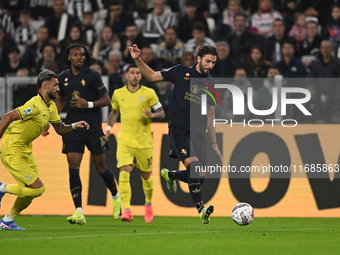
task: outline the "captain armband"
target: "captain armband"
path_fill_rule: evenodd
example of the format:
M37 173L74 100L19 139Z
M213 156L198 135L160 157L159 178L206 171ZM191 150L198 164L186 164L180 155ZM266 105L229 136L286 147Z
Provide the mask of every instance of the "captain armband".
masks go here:
M159 101L154 105L153 104L152 108L155 112L156 111L162 107L162 105Z

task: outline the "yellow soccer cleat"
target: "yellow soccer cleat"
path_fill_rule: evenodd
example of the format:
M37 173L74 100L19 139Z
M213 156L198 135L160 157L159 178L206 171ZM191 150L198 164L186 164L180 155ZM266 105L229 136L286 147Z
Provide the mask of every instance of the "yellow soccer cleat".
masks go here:
M71 224L73 224L86 225L86 221L85 216L81 213L76 211L72 216L67 217L67 221Z
M121 199L120 197L116 199L113 199L113 216L115 220L119 220L122 213L121 206Z
M204 225L210 224L210 216L214 211L214 206L212 205L208 206L210 207L205 208L204 207L202 211L201 211L199 215L201 220Z

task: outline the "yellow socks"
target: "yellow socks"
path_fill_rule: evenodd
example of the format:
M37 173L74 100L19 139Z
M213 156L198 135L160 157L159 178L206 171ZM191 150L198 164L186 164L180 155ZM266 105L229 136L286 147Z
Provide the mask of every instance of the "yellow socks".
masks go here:
M142 177L143 184L143 188L145 195L145 200L147 205L150 205L152 201L153 191L154 185L154 181L152 175L149 176L151 177L147 180L144 180Z
M122 202L125 210L128 209L130 209L131 193L130 178L130 173L129 173L125 171L120 171L119 178L119 188L121 199Z
M28 207L31 203L33 199L33 197L21 198L23 197L17 197L17 198L14 203L14 204L8 213L9 216L13 218L14 218L19 215L19 213Z

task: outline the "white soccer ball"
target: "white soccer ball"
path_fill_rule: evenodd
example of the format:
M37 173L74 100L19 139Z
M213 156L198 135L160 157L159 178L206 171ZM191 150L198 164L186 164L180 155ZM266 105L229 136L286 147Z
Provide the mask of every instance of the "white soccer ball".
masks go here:
M254 210L251 205L247 204L249 203L242 203L236 204L232 210L232 217L233 221L239 225L243 226L248 225L252 222L255 216Z

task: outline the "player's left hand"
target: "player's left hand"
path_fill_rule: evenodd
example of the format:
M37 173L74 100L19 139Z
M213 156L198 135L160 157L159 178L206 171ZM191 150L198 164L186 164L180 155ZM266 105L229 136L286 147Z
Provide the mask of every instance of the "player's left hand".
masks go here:
M150 110L146 110L145 108L144 114L145 114L147 118L154 118L154 112L153 114Z
M75 122L75 127L80 128L86 128L88 130L90 128L89 124L85 121L80 121L76 123Z
M81 98L78 96L75 98L71 98L76 101L76 107L81 108L88 108L88 103L85 99Z
M223 158L221 153L218 147L217 143L213 143L212 146L212 147L218 156L222 164L223 164Z
M50 124L49 122L43 130L41 134L41 136L45 137L49 135L50 134L48 130L49 130L50 126Z

